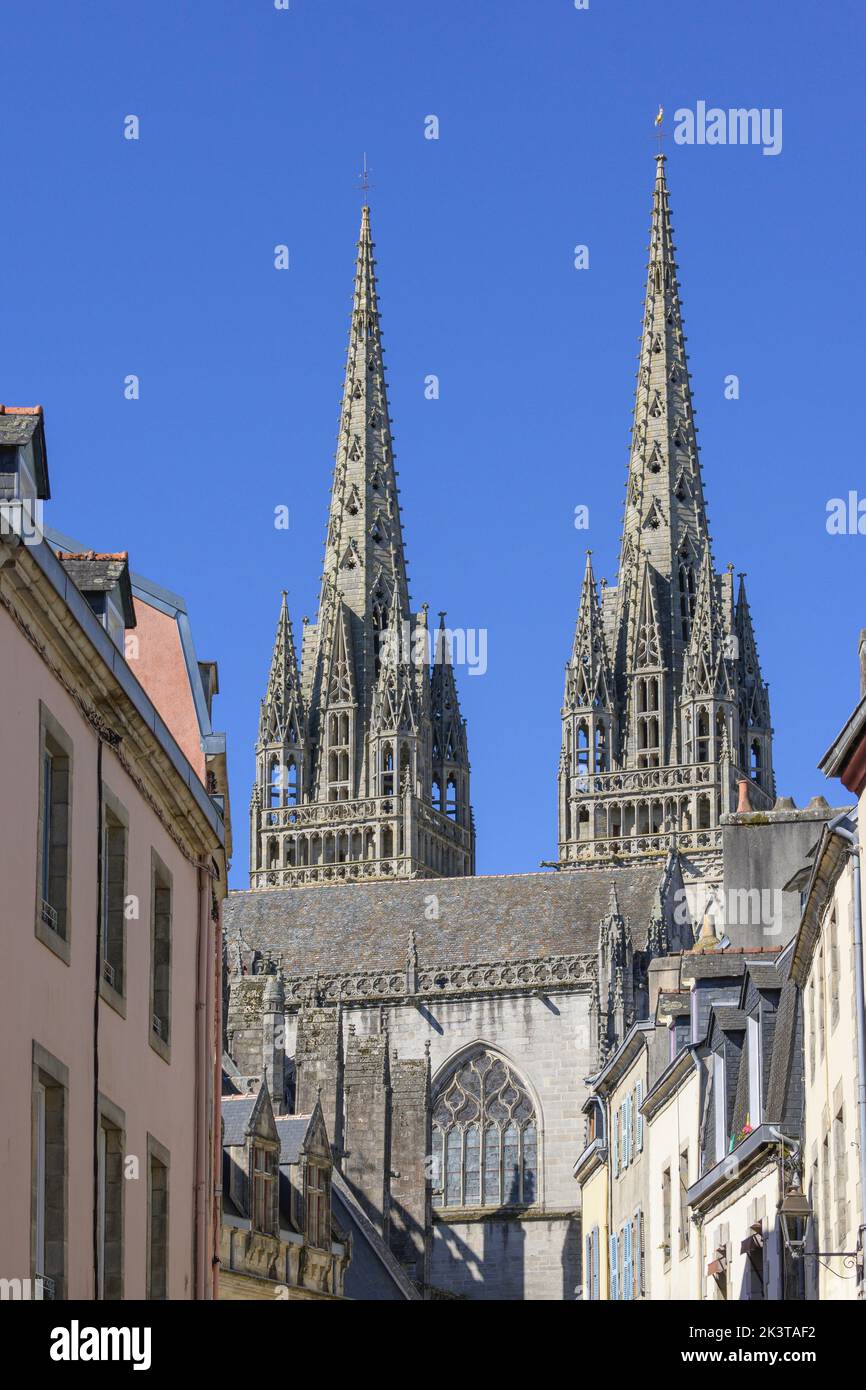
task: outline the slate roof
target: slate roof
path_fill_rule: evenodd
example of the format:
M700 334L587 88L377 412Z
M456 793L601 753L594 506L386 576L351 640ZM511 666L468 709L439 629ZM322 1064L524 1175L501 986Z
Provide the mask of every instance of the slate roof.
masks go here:
M74 553L58 550L57 555L65 571L83 594L109 592L118 587L126 627L130 628L136 625L127 552L109 553L99 553L92 551Z
M362 1240L369 1249L370 1257L377 1263L380 1276L393 1290L391 1297L408 1301L420 1301L418 1290L370 1221L345 1179L335 1167L332 1172L332 1213L339 1226L349 1227L353 1238L353 1253L346 1274L346 1295L356 1299L380 1299L390 1296L382 1291L381 1286L374 1289L365 1286L365 1262L357 1245Z
M642 947L649 919L658 911L662 870L655 866L498 876L430 879L240 891L230 893L224 904L224 926L229 942L240 933L249 948L283 953L282 970L288 975L404 967L410 930L414 931L419 965L456 964L596 953L599 921L608 913L611 882L615 884L620 912L630 918L636 946ZM438 918L430 921L424 914L433 894L438 900Z
M280 1166L296 1164L299 1160L304 1141L312 1118L312 1114L292 1115L275 1117L275 1122L281 1145L280 1154Z
M723 1032L738 1031L746 1030L746 1014L738 1008L726 1005L715 1005L712 1010L716 1024Z
M248 1125L257 1099L257 1095L246 1095L242 1096L221 1096L221 1114L224 1125L222 1142L224 1146L239 1146L244 1144Z
M763 990L782 989L783 977L775 965L767 963L751 963L748 968L748 975L757 990Z
M42 499L48 499L50 494L43 414L42 407L17 407L0 405L0 448L21 448L31 444L36 474L37 496Z

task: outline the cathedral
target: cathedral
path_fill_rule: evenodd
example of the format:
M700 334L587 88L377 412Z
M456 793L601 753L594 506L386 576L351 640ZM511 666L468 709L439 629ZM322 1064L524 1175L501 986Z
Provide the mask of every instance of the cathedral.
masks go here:
M558 853L546 871L476 877L467 729L460 712L450 633L410 600L391 438L369 208L362 209L349 342L318 612L296 643L284 594L260 717L250 818L250 889L230 894L225 907L225 1050L240 1073L267 1078L275 1116L321 1111L337 1172L422 1298L573 1300L581 1280L580 1209L572 1168L583 1143L586 1082L646 1010L650 961L694 945L696 918L679 911L686 889L709 894L723 879L723 818L745 807L760 814L775 804L770 711L743 581L716 570L710 542L686 354L664 156L657 156L641 344L617 584L597 586L588 554L565 681L557 788ZM282 1010L273 1009L275 976Z

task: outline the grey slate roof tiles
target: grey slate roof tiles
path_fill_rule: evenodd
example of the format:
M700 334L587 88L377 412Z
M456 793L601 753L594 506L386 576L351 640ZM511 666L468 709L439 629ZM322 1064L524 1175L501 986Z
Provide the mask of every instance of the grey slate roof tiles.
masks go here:
M423 966L596 953L599 921L607 914L611 882L615 882L620 912L630 919L636 945L642 946L650 918L658 909L661 869L656 867L500 876L432 879L230 892L224 907L225 930L229 942L240 933L247 945L262 951L282 952L284 974L292 975L403 967L410 930L414 931L419 964ZM435 897L438 918L428 916Z
M244 1143L248 1125L257 1099L257 1095L244 1095L242 1096L222 1096L221 1101L221 1113L224 1125L223 1134L223 1146L238 1146Z

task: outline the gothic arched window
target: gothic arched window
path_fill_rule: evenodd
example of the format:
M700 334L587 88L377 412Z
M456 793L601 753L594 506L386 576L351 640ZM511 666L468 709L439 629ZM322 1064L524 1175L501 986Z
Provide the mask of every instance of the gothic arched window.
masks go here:
M582 720L578 726L577 735L577 767L578 773L589 773L589 736L587 724Z
M286 800L288 805L297 805L299 800L298 793L298 777L297 766L293 757L291 758L287 766L286 773Z
M536 1202L538 1193L537 1118L525 1085L502 1058L484 1048L461 1062L440 1087L433 1109L434 1201L435 1207L526 1206Z
M269 804L271 808L276 808L282 805L283 779L283 773L279 760L275 757L270 761L269 778Z

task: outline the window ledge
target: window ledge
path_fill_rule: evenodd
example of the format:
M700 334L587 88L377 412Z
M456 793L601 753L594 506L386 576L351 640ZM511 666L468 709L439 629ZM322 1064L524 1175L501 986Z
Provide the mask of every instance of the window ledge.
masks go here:
M35 935L38 940L67 965L71 964L71 951L70 942L43 921L41 914L37 914L35 921Z
M151 1028L149 1031L149 1040L150 1046L169 1066L171 1062L171 1048L170 1043L164 1040Z
M127 1004L126 997L111 986L101 974L99 985L99 996L105 1002L125 1020L127 1013Z
M550 1211L538 1206L514 1206L433 1207L433 1220L445 1224L459 1224L474 1223L493 1220L519 1220L524 1221L573 1219L578 1213L574 1211Z

